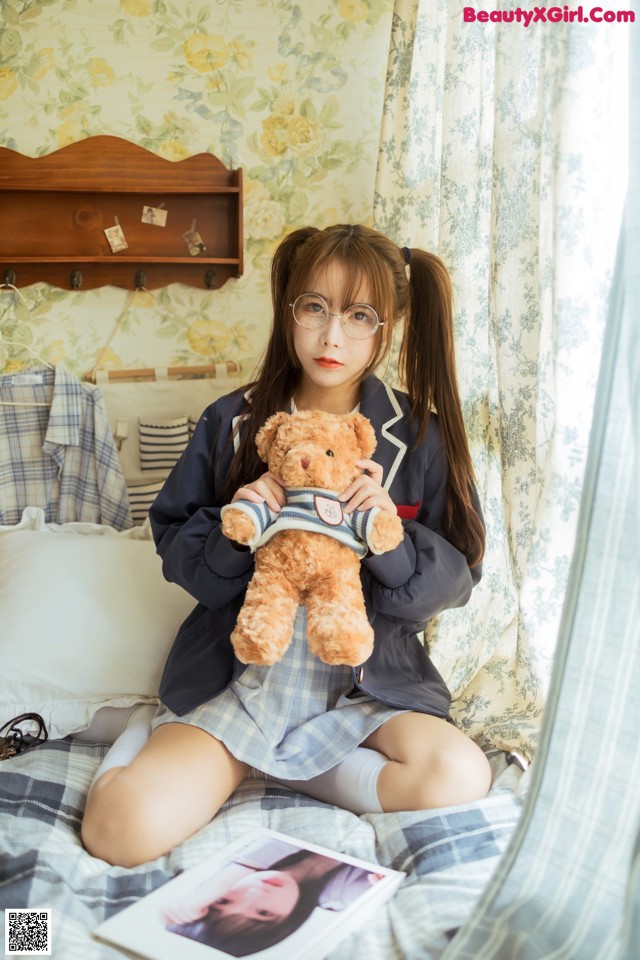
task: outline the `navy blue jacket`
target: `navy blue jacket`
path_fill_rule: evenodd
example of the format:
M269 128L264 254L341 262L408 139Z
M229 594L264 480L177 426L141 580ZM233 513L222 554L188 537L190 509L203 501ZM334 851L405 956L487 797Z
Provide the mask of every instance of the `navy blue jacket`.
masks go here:
M378 556L367 556L361 563L361 577L367 612L375 634L373 654L364 664L353 669L354 686L388 705L449 717L450 693L418 637L427 621L445 609L465 605L481 573L479 565L470 570L464 555L447 541L440 530L445 501L446 468L436 414L431 416L425 439L414 450L415 428L410 421L408 397L371 376L362 385L360 411L372 421L378 442L373 458L384 467L384 484L404 521L405 539L394 551ZM187 449L168 478L150 511L151 527L167 580L178 583L199 602L180 628L166 663L160 687L161 700L180 716L224 690L246 667L235 658L229 639L254 568L253 554L236 549L221 532L220 511L224 503L218 488L227 475L232 452L229 437L246 401L241 390L217 400L203 412Z

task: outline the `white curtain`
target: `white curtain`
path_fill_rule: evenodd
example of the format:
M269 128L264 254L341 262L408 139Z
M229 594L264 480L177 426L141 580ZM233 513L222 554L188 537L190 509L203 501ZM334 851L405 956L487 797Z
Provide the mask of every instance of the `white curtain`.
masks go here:
M477 739L533 756L544 706L575 535L609 290L626 179L626 27L619 24L540 23L533 25L464 22L463 6L442 0L395 0L374 208L374 225L403 245L425 247L441 256L452 273L456 298L456 331L460 386L488 533L483 580L466 609L443 614L427 633L432 656L453 690L455 719ZM508 5L477 3L473 9L493 10Z

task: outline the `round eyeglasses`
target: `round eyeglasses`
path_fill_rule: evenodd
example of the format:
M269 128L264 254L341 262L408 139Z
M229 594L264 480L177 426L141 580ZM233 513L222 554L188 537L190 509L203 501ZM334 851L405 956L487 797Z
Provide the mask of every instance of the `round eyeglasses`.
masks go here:
M382 324L374 308L366 304L357 303L348 307L342 314L331 312L327 303L319 294L301 294L291 305L294 319L298 325L306 329L319 329L327 323L330 316L339 317L346 335L354 339L365 339L371 337Z

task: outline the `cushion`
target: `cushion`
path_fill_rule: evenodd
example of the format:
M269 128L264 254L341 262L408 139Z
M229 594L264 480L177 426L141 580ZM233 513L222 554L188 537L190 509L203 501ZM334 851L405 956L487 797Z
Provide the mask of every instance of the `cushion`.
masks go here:
M136 524L143 524L148 516L150 508L164 484L164 479L158 479L145 484L133 484L127 486L129 497L132 523Z
M43 716L50 738L59 738L88 727L95 710L104 705L127 707L139 702L157 702L159 683L166 656L179 626L196 604L193 598L175 584L165 582L152 539L127 535L96 525L75 523L28 530L23 523L11 531L4 527L0 530L0 607L3 616L0 631L0 726L22 712L36 712Z
M139 420L140 463L142 471L160 471L167 474L177 462L190 439L188 423L188 415L170 419L155 419Z

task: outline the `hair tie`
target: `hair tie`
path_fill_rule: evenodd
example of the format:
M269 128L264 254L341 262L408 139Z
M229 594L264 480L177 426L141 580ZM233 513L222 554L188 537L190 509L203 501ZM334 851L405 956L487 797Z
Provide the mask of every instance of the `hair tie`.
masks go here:
M411 256L411 251L409 247L405 246L401 248L405 260L405 264L410 264Z

